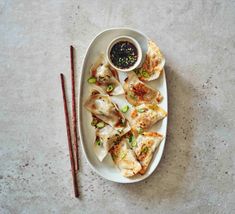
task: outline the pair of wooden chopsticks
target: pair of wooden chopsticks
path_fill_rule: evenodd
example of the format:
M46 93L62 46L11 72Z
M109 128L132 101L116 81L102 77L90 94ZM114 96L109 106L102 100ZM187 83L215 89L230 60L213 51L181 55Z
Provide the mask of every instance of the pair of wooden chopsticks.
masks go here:
M74 60L74 47L70 45L70 53L71 73L72 94L72 122L73 130L72 128L74 142L74 146L73 146L71 134L70 122L67 104L67 100L65 86L64 76L62 73L60 74L62 91L64 107L64 109L66 124L68 142L69 152L71 165L73 182L75 197L79 197L77 174L79 169L78 152L77 131L77 119L76 104L75 85L75 81Z

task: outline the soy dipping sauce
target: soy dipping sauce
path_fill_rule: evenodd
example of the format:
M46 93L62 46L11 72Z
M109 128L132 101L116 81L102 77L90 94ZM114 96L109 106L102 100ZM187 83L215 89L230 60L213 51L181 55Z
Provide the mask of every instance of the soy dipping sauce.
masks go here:
M110 54L110 58L113 64L118 68L123 69L127 69L133 66L136 62L138 57L138 53L137 49L133 43L126 41L118 41L111 49Z

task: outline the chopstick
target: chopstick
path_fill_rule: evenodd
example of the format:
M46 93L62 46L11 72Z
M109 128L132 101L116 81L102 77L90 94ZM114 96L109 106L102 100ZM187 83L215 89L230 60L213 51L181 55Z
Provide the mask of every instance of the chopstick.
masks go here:
M79 169L79 155L78 150L77 133L77 120L76 103L75 85L75 80L74 63L74 47L72 46L70 46L70 54L71 72L71 76L72 94L72 115L73 129L74 145L75 163L75 167L76 173Z
M65 89L64 76L61 72L60 76L61 78L61 84L63 97L64 109L66 124L67 133L68 143L69 151L71 166L73 182L74 190L75 197L79 198L78 185L76 177L75 163L73 151L73 147L72 142L70 128L69 117L67 105L67 101Z

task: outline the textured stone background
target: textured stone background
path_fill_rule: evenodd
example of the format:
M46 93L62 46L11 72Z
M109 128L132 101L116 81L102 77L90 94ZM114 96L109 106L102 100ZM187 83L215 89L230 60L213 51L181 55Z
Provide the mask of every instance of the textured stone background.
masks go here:
M166 0L159 1L147 0L143 1L125 0L114 1L60 0L37 1L17 0L0 0L0 213L122 213L134 214L151 213L235 213L234 171L235 155L234 133L235 51L235 2L227 0L206 1ZM82 154L80 181L82 196L80 200L73 198L72 186L59 78L60 71L69 74L69 45L74 44L77 49L78 72L86 49L93 37L102 30L116 26L127 26L141 30L158 42L166 57L167 63L166 68L169 93L169 125L166 148L163 159L154 174L145 181L131 185L116 184L105 180L92 172Z

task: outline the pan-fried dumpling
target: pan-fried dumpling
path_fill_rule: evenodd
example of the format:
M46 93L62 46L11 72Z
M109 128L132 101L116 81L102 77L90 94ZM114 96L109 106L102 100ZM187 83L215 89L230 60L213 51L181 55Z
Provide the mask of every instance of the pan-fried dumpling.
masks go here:
M164 118L167 114L167 112L157 105L155 104L142 104L138 106L131 112L131 117L130 122L133 129L139 132L141 132L145 131L150 128L156 123L160 120Z
M91 67L91 71L90 72L91 76L88 80L89 83L93 83L102 88L102 90L110 95L117 95L124 94L124 90L123 90L122 86L118 80L118 75L116 70L111 69L103 54L101 54L99 58L97 60L95 64Z
M93 90L90 96L86 102L85 101L85 106L87 109L89 111L95 115L95 116L103 121L113 127L119 127L120 129L121 130L128 126L129 126L128 122L118 109L116 105L112 102L109 96L105 94L103 94L96 90Z
M114 162L120 170L122 175L125 177L130 177L138 173L141 169L142 168L139 162L137 161L136 156L132 149L131 149L129 145L129 141L127 137L125 136L124 136L119 143L115 144L111 150L110 151L111 154Z
M95 127L96 131L96 136L94 144L94 150L96 155L100 161L104 161L103 160L106 156L114 144L114 142L129 131L130 131L130 127L128 126L126 126L121 132L119 127L115 128L114 128L104 122L98 118L93 115L93 119L91 123L91 125Z
M136 156L142 167L142 168L139 172L140 174L144 174L146 171L150 163L154 153L156 149L160 144L163 139L163 136L160 134L156 132L144 132L143 134L137 135L139 136L135 139L132 139L132 148L136 155Z
M149 86L139 80L135 72L132 71L128 73L128 77L125 79L124 88L126 98L128 102L135 106L145 103L159 103L162 99L163 98L160 93L160 92L155 90Z
M148 41L148 51L147 51L145 60L141 68L135 70L135 71L138 76L140 80L145 81L150 81L158 78L160 75L164 67L165 63L165 59L160 50L158 46L152 41Z

